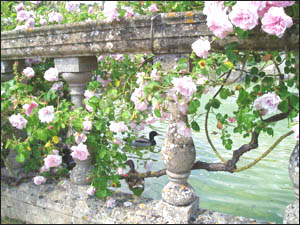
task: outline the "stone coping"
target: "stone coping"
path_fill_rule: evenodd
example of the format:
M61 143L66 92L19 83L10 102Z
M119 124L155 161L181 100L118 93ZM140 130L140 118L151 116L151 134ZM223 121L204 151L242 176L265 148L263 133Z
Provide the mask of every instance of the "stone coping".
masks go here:
M106 207L106 202L93 196L89 196L86 192L89 185L82 186L73 184L67 179L61 182L49 181L45 184L38 186L31 181L23 182L18 186L10 186L5 182L1 180L1 216L18 219L27 223L39 224L69 224L74 223L87 224L91 223L104 224L133 224L137 223L146 224L164 224L172 222L167 218L162 218L157 210L157 206L160 201L142 197L137 197L130 194L119 192L113 192L112 196L116 201L116 206L111 209ZM271 222L262 221L238 216L234 216L202 209L198 209L197 217L192 219L189 223L196 224L215 224L219 223L238 224L248 224L261 223L266 224ZM182 223L179 221L171 221L174 223Z
M151 53L152 51L156 54L171 54L188 53L192 52L191 44L201 36L212 37L212 33L206 25L206 16L201 12L193 12L162 13L155 16L136 16L130 19L126 18L121 18L119 22L92 21L69 24L47 25L49 26L38 27L28 30L18 30L1 32L1 60L5 60L22 59L35 56L46 57L67 57L92 56L97 54L128 53ZM282 38L276 38L263 32L257 26L245 41L233 35L230 35L223 39L214 41L211 48L215 51L224 51L224 47L227 43L237 41L239 50L298 50L299 44L299 31L295 29L289 29Z

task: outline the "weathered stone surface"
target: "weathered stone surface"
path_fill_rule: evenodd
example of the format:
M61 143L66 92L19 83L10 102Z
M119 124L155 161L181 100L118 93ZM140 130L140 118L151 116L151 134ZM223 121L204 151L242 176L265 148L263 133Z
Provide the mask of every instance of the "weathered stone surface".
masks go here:
M200 12L179 12L177 13L162 13L153 20L153 38L151 27L151 16L136 16L133 18L123 18L118 22L111 23L100 21L83 22L74 24L53 25L42 27L34 28L30 31L26 30L9 31L1 33L1 59L18 59L35 56L52 57L62 57L89 56L99 54L124 53L148 53L153 51L157 54L188 53L192 52L191 44L201 36L213 36L206 25L206 16ZM256 50L297 50L299 43L299 30L287 32L284 37L278 40L274 40L273 37L264 33L258 27L256 31L249 35L248 40L241 40L235 36L231 35L221 40L214 41L211 49L224 51L224 44L234 41L238 41L238 49L243 50L247 49Z
M62 180L60 183L47 181L44 185L36 186L31 180L16 186L8 186L5 182L1 181L1 216L13 218L29 223L44 224L69 224L74 223L95 224L131 224L135 223L142 224L166 224L171 222L160 215L155 210L159 205L160 201L142 197L136 197L130 194L113 192L112 196L116 201L116 206L112 209L106 207L106 202L93 196L89 196L86 192L90 185L76 185L69 180ZM249 224L257 222L266 224L268 221L259 221L237 216L233 216L207 210L199 209L195 211L195 216L188 222L192 224L241 223ZM180 215L184 212L191 210L191 207L182 207L181 210L175 213ZM125 202L133 203L129 206L125 206ZM195 203L195 207L199 205Z
M14 64L16 60L8 60L2 61L1 59L1 82L5 82L10 80L13 79L14 76L13 71L13 64ZM25 67L25 61L23 60L19 60L18 63L18 69L17 67L18 72L21 72Z
M84 57L64 58L56 58L54 59L55 67L56 68L61 72L89 72L93 70L96 70L98 66L97 62L97 58L92 56L93 57Z
M71 180L76 184L82 185L91 184L91 181L90 181L86 179L91 172L92 168L91 162L91 158L89 155L88 159L84 160L80 161L82 160L73 159L76 163L76 165L73 169L71 173Z

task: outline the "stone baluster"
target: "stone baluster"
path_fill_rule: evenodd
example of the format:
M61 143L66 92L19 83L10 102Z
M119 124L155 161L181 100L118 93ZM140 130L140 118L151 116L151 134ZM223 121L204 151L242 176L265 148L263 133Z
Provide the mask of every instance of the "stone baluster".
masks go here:
M292 204L288 205L285 211L285 213L283 221L284 224L299 224L299 141L298 141L290 157L288 170L290 178L293 184L294 191L296 196L296 200Z
M14 174L15 177L19 177L23 171L24 165L25 164L16 162L16 159L17 153L15 149L9 149L9 153L6 158L7 161ZM17 60L4 60L6 61L1 61L1 83L4 82L11 80L15 76L13 72L13 66L14 64ZM22 130L14 129L14 135L18 138L22 138L24 139L26 137L26 133ZM25 68L25 64L24 60L18 60L18 64L18 66L17 70L19 73ZM1 168L1 175L9 176L13 176L9 170L5 167L6 168ZM1 128L2 126L2 119L1 121ZM0 137L4 139L6 138L4 137Z
M166 172L170 182L162 189L162 200L157 205L155 210L168 221L172 221L174 223L188 222L190 218L196 214L199 204L199 199L196 195L191 185L187 181L190 174L190 170L195 162L195 149L192 137L185 137L179 134L177 128L177 123L187 121L187 115L182 114L178 109L175 103L171 104L169 109L171 113L169 121L168 129L162 150L162 154L163 162L166 168Z
M71 96L71 100L74 105L73 108L74 109L81 107L83 107L82 101L84 97L84 91L86 90L86 86L90 79L92 75L91 71L97 69L97 60L96 56L87 56L85 57L63 58L55 58L54 60L55 66L62 75L63 79L69 84L69 91ZM86 179L92 168L90 155L87 159L82 161L78 160L75 160L76 164L71 173L71 181L76 184L82 185L91 183ZM69 130L68 135L73 135L71 130ZM91 152L89 148L90 154Z
M13 65L17 60L4 60L6 61L1 61L1 83L4 82L11 80L14 76L13 71ZM25 64L24 60L18 60L18 68L18 72L20 72L25 68Z

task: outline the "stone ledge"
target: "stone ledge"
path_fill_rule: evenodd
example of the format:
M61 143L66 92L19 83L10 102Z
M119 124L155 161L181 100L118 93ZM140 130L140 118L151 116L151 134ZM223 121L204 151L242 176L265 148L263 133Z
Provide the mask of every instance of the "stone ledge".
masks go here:
M113 224L117 223L124 224L147 223L156 224L160 223L165 224L170 222L155 213L154 209L160 201L142 197L136 197L130 194L118 192L113 192L112 196L116 201L116 206L112 209L106 208L106 202L93 196L93 197L87 195L86 191L89 185L80 186L73 184L67 179L62 184L55 182L47 182L46 184L39 186L34 185L31 181L22 183L18 186L10 186L1 180L1 216L5 216L23 221L27 223L39 224L67 224L76 223L85 224L96 223ZM198 217L189 222L193 224L232 223L244 223L248 224L255 223L269 223L237 216L233 216L206 210L198 209L197 216ZM130 206L124 206L124 202L132 202Z

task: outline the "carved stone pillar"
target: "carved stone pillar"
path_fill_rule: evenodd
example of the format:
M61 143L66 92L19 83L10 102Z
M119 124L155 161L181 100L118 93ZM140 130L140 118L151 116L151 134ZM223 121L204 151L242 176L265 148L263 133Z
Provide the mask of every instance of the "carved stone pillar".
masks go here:
M191 185L186 182L190 174L190 170L195 162L195 149L192 137L185 137L178 133L177 126L178 122L182 122L187 121L187 116L181 113L177 108L175 104L173 104L169 107L171 114L169 121L168 129L162 150L162 155L163 161L166 167L166 172L170 181L162 190L162 199L157 205L155 210L162 216L173 223L188 222L191 217L196 214L199 204L199 199L195 194L194 190Z
M63 58L58 58L54 59L55 66L62 75L63 79L69 84L69 91L71 96L71 100L74 105L73 109L78 108L83 106L82 101L84 97L84 91L86 90L86 86L90 79L92 75L91 71L97 69L97 59L95 55L90 57L85 57ZM79 160L75 160L76 164L71 173L71 182L81 185L91 183L86 180L86 178L91 170L92 165L91 164L91 159L90 157L86 160L81 161ZM69 129L68 135L73 135L71 130Z
M290 157L289 164L289 168L288 168L291 181L292 181L296 197L296 198L295 202L287 206L284 217L283 222L285 224L299 224L299 141L298 141Z
M17 60L4 60L6 61L1 61L1 83L4 82L11 80L14 76L13 71L13 65ZM25 68L25 64L24 60L18 60L18 68L18 72L20 72Z

